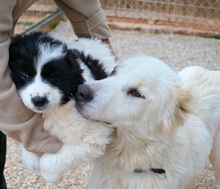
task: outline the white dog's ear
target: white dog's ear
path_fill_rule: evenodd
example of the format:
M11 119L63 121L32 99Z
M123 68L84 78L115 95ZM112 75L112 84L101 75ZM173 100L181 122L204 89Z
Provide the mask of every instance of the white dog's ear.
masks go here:
M184 121L187 114L191 114L193 109L192 104L193 98L191 93L189 89L185 87L180 87L177 93L174 94L174 98L176 99L176 111L175 109L174 114L175 120L173 120L175 125L178 126L182 125Z
M166 109L166 113L164 117L162 119L160 123L157 128L157 132L158 134L162 134L164 137L164 134L168 134L168 135L172 134L173 129L177 129L179 127L183 125L187 117L187 114L192 114L193 112L193 96L191 92L187 87L183 86L178 86L172 91L170 95L172 96L170 100L171 100L169 104Z

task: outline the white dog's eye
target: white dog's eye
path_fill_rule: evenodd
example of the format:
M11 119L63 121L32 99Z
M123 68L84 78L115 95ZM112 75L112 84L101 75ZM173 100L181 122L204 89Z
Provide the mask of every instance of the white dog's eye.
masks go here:
M130 89L132 90L129 90L127 94L131 95L135 97L142 98L146 98L144 96L139 90L135 89Z

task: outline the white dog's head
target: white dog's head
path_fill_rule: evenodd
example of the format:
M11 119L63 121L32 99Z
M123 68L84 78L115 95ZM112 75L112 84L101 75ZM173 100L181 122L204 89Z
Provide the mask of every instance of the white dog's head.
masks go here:
M189 106L190 95L188 90L184 87L182 82L177 73L170 69L166 64L159 60L151 57L142 56L140 57L131 58L123 62L115 68L110 77L99 81L92 81L78 86L78 90L76 100L77 108L85 118L107 123L110 125L117 127L139 127L140 131L146 133L157 132L161 132L165 129L170 131L174 125L177 126L183 123L184 116L189 110L188 104Z

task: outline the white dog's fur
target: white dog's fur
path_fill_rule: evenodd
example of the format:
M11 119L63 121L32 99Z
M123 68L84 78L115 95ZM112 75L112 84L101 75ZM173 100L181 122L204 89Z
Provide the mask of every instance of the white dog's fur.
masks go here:
M81 116L75 107L75 101L71 100L66 104L60 106L61 92L55 87L50 85L50 83L46 82L42 79L40 74L42 66L52 59L63 55L62 48L56 47L56 49L50 49L50 46L47 47L42 45L42 51L38 60L38 65L37 69L38 73L34 81L24 88L19 91L20 96L26 106L34 111L42 113L45 120L44 123L44 129L48 131L51 135L56 136L59 140L63 142L63 146L57 153L53 154L45 153L40 157L22 148L22 156L23 162L29 170L31 170L41 175L49 182L59 182L62 178L62 174L66 172L67 170L75 168L86 162L91 161L102 155L105 149L105 145L111 142L110 136L112 129L100 123L90 121ZM69 45L69 49L76 49L80 52L84 51L84 55L90 56L103 62L103 67L107 73L111 73L116 64L115 57L108 46L95 39L91 40L87 39L81 39ZM48 94L47 98L49 99L48 108L41 110L35 109L31 97L34 96L43 96L44 94ZM85 80L94 80L88 68L78 59L80 66L83 71L83 76Z
M109 127L116 127L116 132L112 135L113 139L112 143L107 146L105 154L96 161L89 184L89 189L181 189L185 188L193 182L195 178L201 174L204 169L209 157L216 173L218 188L220 188L220 78L220 72L216 71L209 71L196 66L183 69L178 75L165 64L161 61L150 57L141 56L128 59L119 65L112 74L113 75L101 81L90 81L84 84L79 87L78 95L82 95L82 88L88 88L93 97L90 101L85 102L80 99L76 102L78 109L84 117L100 122L107 123Z

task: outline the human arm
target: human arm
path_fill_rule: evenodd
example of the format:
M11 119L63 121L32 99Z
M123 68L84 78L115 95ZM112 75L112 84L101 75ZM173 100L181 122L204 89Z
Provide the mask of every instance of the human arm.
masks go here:
M107 24L106 18L100 3L99 0L55 0L56 4L61 8L71 23L75 33L78 37L95 37L101 39L105 42L111 43L107 40L111 37L111 33L110 29Z
M8 61L8 49L10 42L9 36L6 41L0 42L0 86L0 130L6 134L6 135L23 144L25 148L29 151L39 154L47 152L53 153L57 151L61 147L62 143L61 143L55 138L50 136L43 128L42 123L43 125L43 120L40 114L36 114L27 109L23 104L20 99L18 95L14 84L12 83L7 65Z
M49 153L53 153L59 150L62 145L56 138L50 136L47 132L43 130L43 120L40 114L36 114L27 109L23 104L20 99L17 93L15 86L12 81L10 76L10 72L8 66L9 53L8 51L11 40L10 38L13 32L13 21L12 14L10 14L14 8L13 6L13 2L9 1L5 1L7 2L0 7L0 11L2 14L0 18L0 130L8 136L21 143L23 143L24 147L28 150L35 153L40 154L47 152Z

